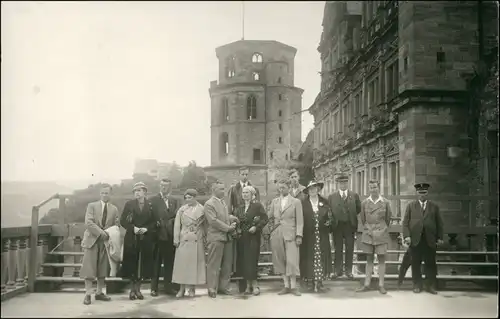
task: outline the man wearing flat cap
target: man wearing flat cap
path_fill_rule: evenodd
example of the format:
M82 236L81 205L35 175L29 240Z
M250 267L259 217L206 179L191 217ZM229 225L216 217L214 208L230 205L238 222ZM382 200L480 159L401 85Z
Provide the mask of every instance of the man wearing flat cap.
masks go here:
M425 288L430 294L436 294L436 278L437 274L436 255L437 245L443 244L443 221L437 204L427 199L428 190L431 186L427 183L417 183L415 187L419 199L409 203L406 209L403 221L403 236L406 243L410 245L412 261L412 278L414 287L413 292L420 293L422 289L421 264L423 260L425 264L426 278L427 284Z
M160 193L151 198L152 208L158 222L157 236L154 247L154 259L153 276L151 282L151 294L153 297L158 296L158 286L162 263L164 267L163 279L165 292L170 295L175 295L178 289L178 285L172 283L172 275L175 256L175 249L173 241L174 224L176 213L180 205L179 201L171 196L172 183L170 179L165 178L160 181Z
M336 177L337 188L338 190L329 196L328 200L333 216L333 224L332 226L335 251L334 259L335 271L332 278L342 276L344 263L343 258L343 248L345 243L345 269L346 275L349 279L353 279L352 268L353 264L354 246L355 236L358 226L358 216L361 210L361 202L358 194L348 189L348 175L342 174Z

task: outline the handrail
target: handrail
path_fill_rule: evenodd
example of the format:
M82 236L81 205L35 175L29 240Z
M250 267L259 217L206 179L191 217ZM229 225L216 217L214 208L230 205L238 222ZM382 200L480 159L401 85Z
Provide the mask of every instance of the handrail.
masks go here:
M34 292L35 290L37 263L36 263L38 251L38 236L39 228L38 230L39 222L39 212L40 208L49 202L54 199L60 199L61 197L56 193L47 199L43 201L38 205L32 207L31 231L30 232L30 262L28 272L28 292Z

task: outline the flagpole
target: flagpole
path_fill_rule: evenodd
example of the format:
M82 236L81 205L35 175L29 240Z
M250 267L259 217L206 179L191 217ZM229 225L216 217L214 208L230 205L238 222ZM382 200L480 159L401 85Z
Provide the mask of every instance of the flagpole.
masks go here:
M242 40L244 40L245 24L245 12L244 1L242 1Z

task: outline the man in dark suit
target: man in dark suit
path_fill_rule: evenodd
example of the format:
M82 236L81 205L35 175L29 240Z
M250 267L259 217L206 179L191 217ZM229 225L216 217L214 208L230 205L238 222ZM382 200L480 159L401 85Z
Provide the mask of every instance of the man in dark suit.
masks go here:
M415 293L420 293L422 289L421 264L423 259L425 264L426 280L427 281L426 290L430 293L435 294L437 293L435 289L437 272L436 257L436 245L441 245L443 242L443 221L437 204L426 199L430 185L427 183L414 184L418 195L418 200L410 202L406 209L403 222L403 234L405 242L410 245L412 262L412 276Z
M239 169L240 181L232 186L230 188L228 192L228 197L229 201L228 206L228 210L229 214L233 214L236 208L242 205L244 202L242 198L242 188L249 185L254 187L256 191L256 201L260 201L260 196L259 191L248 179L249 171L249 167L242 167Z
M334 260L335 267L335 271L332 277L335 278L343 275L343 247L345 242L345 269L346 275L349 279L353 279L352 269L353 261L355 236L358 226L358 215L361 210L361 202L358 194L352 191L348 190L348 176L343 174L336 178L337 186L338 190L329 196L328 201L331 208L334 220L332 227L335 252Z
M171 191L172 185L170 179L166 178L161 180L160 185L160 193L151 198L152 209L158 221L158 234L154 249L154 262L153 275L151 283L151 294L153 297L158 296L158 286L162 263L164 266L164 288L167 294L171 295L175 295L179 287L171 282L175 252L175 248L173 242L173 232L176 213L180 205L179 201L171 196Z

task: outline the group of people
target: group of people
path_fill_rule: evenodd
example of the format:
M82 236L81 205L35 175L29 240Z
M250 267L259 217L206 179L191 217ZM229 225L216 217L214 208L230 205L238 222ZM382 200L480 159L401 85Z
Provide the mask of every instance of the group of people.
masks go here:
M127 202L120 217L117 208L109 202L111 186L106 184L101 187L101 200L88 205L85 219L86 229L82 243L84 254L81 275L87 285L83 304L91 304L92 280L97 277L96 300L111 300L103 293L104 279L109 273L109 264L113 260L111 239L116 237L111 230L122 226L125 230L121 267L116 275L130 280L131 286L129 296L131 300L144 298L141 292L141 280L151 279L151 296L158 296L162 264L165 292L181 298L187 293L191 297L195 295L195 287L206 284L209 297L216 298L217 294L233 294L229 288L232 274L239 278L239 293L258 296L261 292L257 281L262 232L266 224L269 229L274 273L282 275L283 287L278 294L301 295L296 283L300 277L302 287L318 293L325 290L324 281L345 275L351 279L355 278L352 272L355 236L361 223L362 232L359 246L366 256L366 277L358 292L369 291L376 253L378 260L379 293L386 294L384 279L386 254L388 249L391 208L388 200L381 196L379 180L369 181L369 196L361 202L359 195L348 189L348 176L340 175L336 179L338 189L326 198L320 195L324 183L312 180L307 186L300 185L298 170L289 171L289 178L277 181L278 195L265 207L260 201L259 191L248 179L249 169L243 166L239 171L241 180L228 190L228 203L224 202L225 186L220 180L212 185L212 195L202 206L197 200L197 190L186 189L183 205L171 196L171 180L163 179L160 183L160 194L146 199L147 187L142 181L133 186L134 199ZM424 260L428 291L435 294L436 264L435 256L436 246L443 239L443 225L438 206L426 199L430 184L415 184L419 199L407 205L403 225L403 242L410 247L405 255L401 270L403 279L410 263L415 293L422 291L420 264ZM330 238L331 233L335 250L333 268Z

